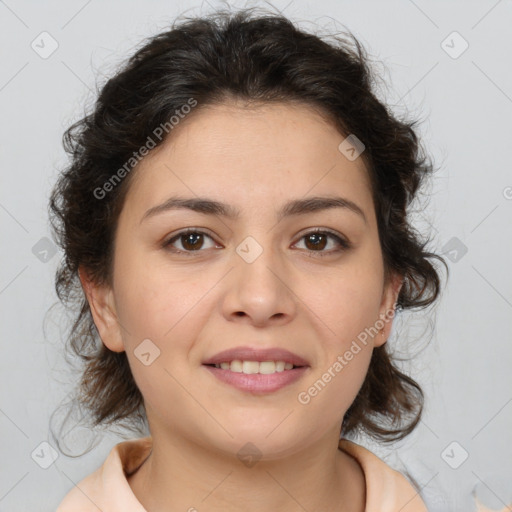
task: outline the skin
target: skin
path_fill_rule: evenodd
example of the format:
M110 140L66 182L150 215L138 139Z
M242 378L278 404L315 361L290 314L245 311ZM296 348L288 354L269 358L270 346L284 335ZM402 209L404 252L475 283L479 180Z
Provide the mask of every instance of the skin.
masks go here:
M235 102L198 109L171 132L171 137L142 160L135 171L116 229L113 286L95 285L81 268L80 276L102 341L113 351L126 351L133 375L143 395L153 442L153 452L139 470L128 479L133 492L148 512L183 510L234 511L291 510L361 512L365 506L365 481L361 466L350 456L337 448L342 419L365 379L373 348L386 342L393 324L387 320L380 334L370 337L359 353L305 406L296 399L324 374L361 333L394 307L402 281L396 275L386 282L369 179L361 156L351 162L337 148L345 137L308 105L274 104L250 108ZM201 362L222 350L242 345L285 348L305 358L311 365L301 379L273 393L259 395L238 390L214 378ZM240 208L241 218L234 220L187 210L173 210L141 220L146 211L174 195L211 198ZM276 220L276 210L289 199L339 195L359 205L367 220L347 208L337 208ZM170 247L161 246L177 232L190 227L210 232L192 247L200 247L190 256L176 252L190 246L190 238L178 237ZM303 236L315 228L325 228L350 241L351 247L345 250L331 237L318 249ZM159 348L161 355L148 366L141 363L133 352L147 338ZM252 236L264 251L249 264L235 250L247 236ZM250 468L242 463L236 454L249 441L261 452L261 459Z

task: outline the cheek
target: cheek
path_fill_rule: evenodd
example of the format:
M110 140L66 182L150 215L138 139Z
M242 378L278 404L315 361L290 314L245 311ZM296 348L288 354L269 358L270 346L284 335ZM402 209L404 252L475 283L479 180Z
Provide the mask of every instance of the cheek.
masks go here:
M119 277L116 289L116 304L119 322L122 326L123 342L134 379L144 398L145 404L158 414L166 414L170 403L179 403L187 398L180 384L187 382L187 370L190 364L190 354L202 322L198 317L206 313L199 305L205 291L202 285L192 282L191 278L180 273L169 275L168 271L144 265L136 266L134 262L124 261L119 266ZM165 422L172 425L176 420L170 412Z
M344 415L354 400L365 379L371 357L371 347L363 345L359 348L345 351L338 355L308 382L308 386L301 390L297 397L298 407L303 407L310 417L322 417L327 424L340 424Z
M315 293L309 295L308 305L311 310L317 313L320 320L317 325L321 332L319 335L323 348L318 367L297 398L299 404L307 408L312 415L317 414L324 416L326 421L340 421L354 400L366 377L373 349L373 336L378 335L375 326L378 319L382 295L383 270L378 261L372 260L372 265L362 256L351 265L347 265L346 269L316 280Z
M372 332L371 327L375 324L379 301L364 288L350 289L346 287L341 292L331 294L331 302L324 302L320 339L323 349L320 353L319 364L298 394L297 401L308 413L309 417L322 417L324 422L341 424L342 418L356 397L365 379L373 351Z
M339 351L343 351L346 346L361 333L375 325L379 317L379 313L382 300L383 286L383 269L381 264L372 257L367 257L363 254L359 254L342 267L326 275L316 276L314 289L314 293L309 293L308 302L312 311L316 312L324 324L324 329L330 346Z
M192 329L194 324L187 322L192 311L196 315L201 312L197 306L205 292L204 287L197 274L166 267L150 264L142 253L125 253L123 257L119 257L116 263L115 287L116 305L119 320L125 328L123 335L127 348L133 348L144 339L150 338L161 348L175 345L172 339L184 339L177 334L185 324Z

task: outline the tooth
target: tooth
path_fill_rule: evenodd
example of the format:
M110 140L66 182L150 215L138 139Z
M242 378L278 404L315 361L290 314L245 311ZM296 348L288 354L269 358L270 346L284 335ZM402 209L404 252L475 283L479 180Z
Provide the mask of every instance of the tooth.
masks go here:
M243 373L248 374L255 374L259 372L259 363L256 361L243 361L242 365L242 369Z
M231 362L230 366L230 370L233 372L238 372L238 373L243 371L243 366L241 361L239 360L235 360Z
M276 369L276 365L274 361L264 361L266 362L261 362L259 365L259 373L262 374L270 374L275 373Z
M289 370L293 368L293 364L282 361L265 361L261 362L255 361L232 360L231 362L227 361L215 364L214 366L221 369L228 370L239 373L252 374L272 374L277 372L281 372L285 370Z

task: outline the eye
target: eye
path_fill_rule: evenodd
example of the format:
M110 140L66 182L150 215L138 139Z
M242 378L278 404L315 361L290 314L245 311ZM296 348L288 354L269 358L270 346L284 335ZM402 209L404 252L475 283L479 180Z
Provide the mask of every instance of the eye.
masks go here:
M306 250L313 253L318 253L313 255L322 257L330 255L352 248L350 242L338 235L328 230L322 229L316 229L307 233L300 238L300 240L305 240ZM326 251L324 250L327 245L329 239L334 240L338 247L332 250Z
M213 241L213 238L206 232L198 229L190 228L189 229L182 231L163 243L163 248L170 248L173 252L188 253L199 252L204 246L204 237L205 237ZM171 248L176 243L180 243L181 248ZM206 248L211 248L211 246Z
M305 240L305 244L307 252L316 253L314 256L328 256L351 248L350 242L338 235L328 230L318 228L311 231L302 236L300 240ZM193 228L189 228L176 234L162 244L164 248L167 248L173 252L191 255L195 252L201 252L202 249L215 247L215 242L206 248L204 241L205 237L213 242L213 237L203 230ZM328 244L328 240L333 240L338 247L328 251L324 250ZM181 247L174 247L178 242Z

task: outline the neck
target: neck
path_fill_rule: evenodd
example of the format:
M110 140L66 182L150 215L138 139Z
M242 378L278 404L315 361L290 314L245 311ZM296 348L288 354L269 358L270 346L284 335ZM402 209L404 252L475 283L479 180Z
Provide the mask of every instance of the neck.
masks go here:
M327 450L325 440L285 458L244 463L236 457L219 454L175 436L171 439L153 434L153 448L150 455L139 469L127 479L136 497L148 512L207 510L213 512L229 512L243 510L249 512L277 509L283 512L302 510L318 510L342 512L365 512L365 488L364 475L360 466L351 456L337 448L337 442Z

